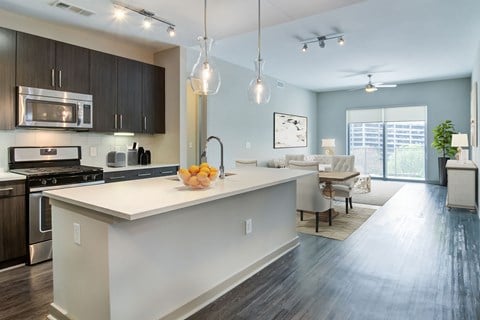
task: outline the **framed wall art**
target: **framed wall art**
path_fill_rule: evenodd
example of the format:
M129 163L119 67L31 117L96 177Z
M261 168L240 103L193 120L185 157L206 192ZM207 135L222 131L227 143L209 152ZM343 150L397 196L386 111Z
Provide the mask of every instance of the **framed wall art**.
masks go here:
M470 145L473 147L477 147L478 145L478 83L476 82L472 84L471 93L471 112L470 127L471 131L470 136L471 141Z
M284 148L307 147L307 117L289 114L280 113L274 112L274 148Z

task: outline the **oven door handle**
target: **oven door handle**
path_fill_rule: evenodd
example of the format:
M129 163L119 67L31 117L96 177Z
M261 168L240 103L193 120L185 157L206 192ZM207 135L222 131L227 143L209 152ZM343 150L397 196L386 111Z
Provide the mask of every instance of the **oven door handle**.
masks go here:
M38 228L41 233L46 233L51 232L52 229L44 230L42 228L42 215L43 217L42 210L42 200L43 196L41 196L38 198L39 204L38 202L39 208L39 215L38 213L39 220L39 228Z

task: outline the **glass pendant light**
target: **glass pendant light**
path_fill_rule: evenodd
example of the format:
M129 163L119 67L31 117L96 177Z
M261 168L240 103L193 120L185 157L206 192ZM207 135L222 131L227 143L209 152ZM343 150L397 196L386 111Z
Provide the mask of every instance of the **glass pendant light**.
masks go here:
M270 87L263 75L263 66L264 62L261 58L261 35L260 4L260 0L258 0L258 55L257 60L254 61L255 67L255 78L251 81L249 85L248 92L249 100L254 103L259 104L265 104L269 102L271 93Z
M198 38L201 50L197 61L189 77L192 88L195 94L204 95L212 95L218 92L221 82L221 77L210 56L209 55L213 44L213 40L207 37L206 15L207 7L207 0L204 0L204 36Z

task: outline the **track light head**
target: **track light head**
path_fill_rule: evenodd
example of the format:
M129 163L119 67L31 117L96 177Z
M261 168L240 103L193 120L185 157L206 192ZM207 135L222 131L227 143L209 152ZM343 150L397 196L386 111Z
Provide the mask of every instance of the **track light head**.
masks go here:
M170 25L169 27L168 25L167 32L170 37L174 37L176 35L176 31L174 27Z
M150 29L152 25L152 22L150 17L145 17L143 21L142 25L144 29Z
M344 40L343 36L341 36L337 39L339 40L337 41L340 46L343 46L345 44L345 40Z
M305 42L302 48L302 52L306 52L308 50L308 46Z

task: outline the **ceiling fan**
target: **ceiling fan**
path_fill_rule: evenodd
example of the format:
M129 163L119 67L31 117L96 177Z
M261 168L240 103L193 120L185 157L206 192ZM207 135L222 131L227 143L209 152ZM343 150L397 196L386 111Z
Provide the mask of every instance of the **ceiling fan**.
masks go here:
M368 93L374 92L378 90L378 88L392 88L397 87L397 84L392 84L376 83L372 83L371 79L372 75L370 74L368 74L368 78L369 78L368 84L364 87L364 90Z

